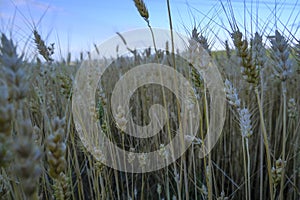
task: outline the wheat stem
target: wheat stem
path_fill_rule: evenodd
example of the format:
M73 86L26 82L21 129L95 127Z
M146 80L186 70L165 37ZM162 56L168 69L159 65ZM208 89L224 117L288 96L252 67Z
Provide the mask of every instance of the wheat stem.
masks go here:
M260 98L259 94L258 89L259 88L255 87L255 92L258 105L259 109L261 128L264 140L265 149L266 151L267 163L267 167L269 179L269 184L270 196L271 200L275 199L273 197L274 194L273 191L273 181L271 171L271 159L269 145L268 137L265 125L264 118L262 110L262 106L260 103Z
M281 85L282 85L283 104L283 131L282 148L282 158L283 162L285 162L286 152L286 126L287 118L286 113L287 113L286 109L287 105L287 99L286 95L287 91L286 86L286 81L282 81ZM284 189L285 175L285 165L282 170L282 173L280 185L280 194L279 196L281 200L284 200L283 193Z
M248 178L247 173L247 163L246 159L245 144L245 139L246 138L242 137L242 145L243 157L244 169L245 187L245 194L246 200L250 200L248 194L249 196L248 189L248 183L247 176Z

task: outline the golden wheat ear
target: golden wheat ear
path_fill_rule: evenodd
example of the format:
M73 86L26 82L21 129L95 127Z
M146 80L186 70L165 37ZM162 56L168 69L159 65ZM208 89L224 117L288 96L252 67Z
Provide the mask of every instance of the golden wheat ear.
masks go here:
M144 20L148 22L149 18L149 14L146 6L144 2L142 1L144 0L134 0L135 5L137 9L140 14L144 19Z

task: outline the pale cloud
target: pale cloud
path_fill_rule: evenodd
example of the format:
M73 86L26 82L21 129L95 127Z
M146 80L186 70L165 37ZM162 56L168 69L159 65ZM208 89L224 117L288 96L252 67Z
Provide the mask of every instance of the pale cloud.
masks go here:
M36 0L0 0L1 1L0 12L0 18L4 24L8 24L11 20L15 21L13 22L19 26L23 27L22 23L23 23L29 19L36 23L39 21L44 14L52 16L53 14L56 15L66 14L66 11L61 7L52 4L51 1L47 2L40 1ZM26 22L29 26L30 22Z
M4 20L7 19L11 19L12 16L4 12L0 11L0 19Z
M33 0L11 0L12 4L20 9L20 8L25 7L25 6L38 11L45 11L47 10L49 12L63 12L64 10L63 8L52 5L51 2L49 3Z

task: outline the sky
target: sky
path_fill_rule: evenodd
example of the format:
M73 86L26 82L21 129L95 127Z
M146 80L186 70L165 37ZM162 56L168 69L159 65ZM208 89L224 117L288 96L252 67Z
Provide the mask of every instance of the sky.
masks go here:
M10 35L21 46L28 49L34 47L32 33L32 31L35 27L48 44L55 43L56 53L56 57L66 57L67 52L71 52L74 57L78 57L80 51L85 52L91 50L94 44L99 44L116 34L116 32L124 32L139 28L146 28L147 24L140 16L132 0L33 0L0 0L0 31ZM267 35L273 35L276 26L288 37L294 36L299 39L300 38L298 29L300 25L300 0L267 0L230 0L234 15L242 29L246 27L248 33L252 33L256 31L267 33ZM194 26L207 37L211 45L212 49L219 49L223 47L222 41L230 40L230 36L228 32L230 28L225 12L229 13L229 0L170 0L173 24L175 31L185 34L189 34ZM164 28L169 28L166 0L144 0L150 15L150 23L153 27ZM224 8L222 6L221 2L223 2ZM282 27L283 23L286 28Z

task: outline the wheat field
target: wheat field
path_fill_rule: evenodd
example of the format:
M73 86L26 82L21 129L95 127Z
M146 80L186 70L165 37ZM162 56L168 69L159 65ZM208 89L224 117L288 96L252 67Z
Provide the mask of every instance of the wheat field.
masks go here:
M237 23L228 3L222 6L226 12L230 27L223 27L231 40L220 41L224 48L215 51L209 41L221 38L209 38L195 26L190 28L188 33L191 43L187 45L186 53L193 51L193 45L206 50L206 54L210 56L220 72L226 98L226 117L220 138L210 153L200 159L201 145L209 127L209 108L212 101L204 80L197 68L177 54L172 42L166 44L166 50L153 48L141 49L129 49L129 54L118 56L109 66L98 85L94 99L95 103L90 109L106 136L119 147L131 152L147 152L159 149L164 157L167 153L164 147L175 135L179 125L180 108L176 97L169 89L156 85L145 85L136 90L130 100L131 112L135 123L144 126L148 124L150 119L149 109L154 104L160 104L168 108L168 121L158 134L149 139L138 139L124 133L124 127L120 126L126 119L126 113L120 108L118 118L114 118L111 105L112 91L120 78L135 66L150 63L156 63L171 66L191 83L195 95L193 100L199 103L200 117L196 135L187 151L173 163L161 169L145 173L122 172L105 165L95 157L90 148L81 138L76 127L72 110L73 88L77 73L82 63L93 59L90 53L81 53L80 58L71 58L72 52L60 61L53 57L57 51L53 43L46 41L37 28L33 28L31 37L35 50L34 56L30 57L8 34L2 33L0 45L0 190L0 199L83 199L173 199L213 200L245 199L300 200L300 98L300 39L285 26L281 29L271 28L275 24L258 24L253 19L252 24L260 27L256 33ZM132 4L145 22L145 26L152 33L151 40L155 41L156 35L152 32L151 12L143 0L134 0ZM171 3L167 0L170 31L173 31L170 8ZM141 166L148 161L147 156L137 158ZM95 54L99 56L99 50L95 44ZM126 43L126 39L118 32L120 38ZM109 58L103 58L102 62L110 62ZM120 158L117 162L123 162Z

